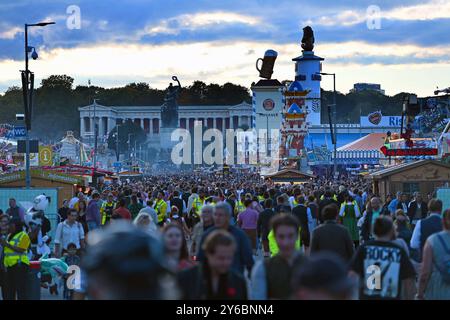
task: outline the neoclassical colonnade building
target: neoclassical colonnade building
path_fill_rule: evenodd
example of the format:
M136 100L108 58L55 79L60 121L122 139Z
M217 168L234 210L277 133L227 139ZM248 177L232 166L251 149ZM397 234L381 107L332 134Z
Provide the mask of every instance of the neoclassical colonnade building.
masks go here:
M104 139L115 126L122 123L128 119L141 126L151 140L159 138L161 123L161 106L105 106L97 104L93 104L79 108L80 118L80 135L83 140L86 141L93 136L94 128L94 113L98 124L98 134L99 140ZM235 105L220 105L206 106L202 105L198 106L184 105L179 106L179 114L178 127L186 129L193 128L195 121L202 121L205 127L218 129L223 132L227 129L235 129L244 125L252 127L253 116L252 105L245 102Z

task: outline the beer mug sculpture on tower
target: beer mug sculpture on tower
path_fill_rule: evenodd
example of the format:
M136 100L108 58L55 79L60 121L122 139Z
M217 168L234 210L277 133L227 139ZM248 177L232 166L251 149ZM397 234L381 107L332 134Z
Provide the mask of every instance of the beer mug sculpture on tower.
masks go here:
M256 62L256 68L259 72L259 75L261 78L270 79L273 73L274 65L278 54L276 51L272 50L267 50L264 55L264 58L258 58ZM260 68L258 64L261 60L262 64Z

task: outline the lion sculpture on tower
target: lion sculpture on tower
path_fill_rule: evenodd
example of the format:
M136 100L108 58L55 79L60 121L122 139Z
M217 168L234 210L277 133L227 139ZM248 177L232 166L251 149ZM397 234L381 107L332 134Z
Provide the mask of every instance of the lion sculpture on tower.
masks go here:
M313 29L309 26L307 26L303 28L303 37L301 41L302 42L301 46L304 50L305 51L312 51L314 47L314 42L315 42L314 38L314 34Z

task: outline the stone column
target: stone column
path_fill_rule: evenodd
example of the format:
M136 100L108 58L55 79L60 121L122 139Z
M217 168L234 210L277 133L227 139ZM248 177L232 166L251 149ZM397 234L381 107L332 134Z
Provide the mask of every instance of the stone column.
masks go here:
M80 119L80 136L84 136L85 132L85 118L83 115Z
M151 118L149 118L149 135L153 135L153 119Z
M93 117L89 117L90 124L89 131L92 133L94 133L94 127L95 123L94 121L94 117L92 116Z
M100 138L104 136L104 128L103 117L98 117L98 135Z
M222 131L225 135L226 131L226 118L222 118Z
M113 130L115 126L115 122L113 118L109 117L107 119L107 134L108 134Z

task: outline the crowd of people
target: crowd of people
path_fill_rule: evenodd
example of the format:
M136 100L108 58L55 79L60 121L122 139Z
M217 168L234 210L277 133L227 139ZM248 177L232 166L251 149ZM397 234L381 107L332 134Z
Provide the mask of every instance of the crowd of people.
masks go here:
M332 180L321 178L300 184L276 184L255 174L230 174L223 178L207 173L181 173L169 175L149 176L139 181L127 181L79 193L71 199L67 199L58 211L59 220L54 235L51 257L64 259L67 265L81 265L81 286L70 290L64 285L64 299L238 299L450 299L450 208L443 208L442 201L430 195L398 193L382 199L374 193L369 182L361 178L347 178ZM26 273L31 260L41 257L31 249L33 241L29 226L24 226L23 213L12 198L9 209L0 216L2 240L2 293L4 299L26 299Z

